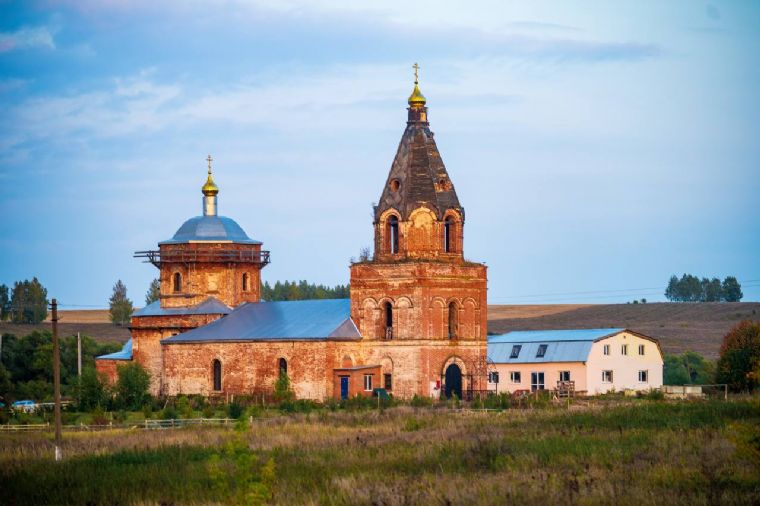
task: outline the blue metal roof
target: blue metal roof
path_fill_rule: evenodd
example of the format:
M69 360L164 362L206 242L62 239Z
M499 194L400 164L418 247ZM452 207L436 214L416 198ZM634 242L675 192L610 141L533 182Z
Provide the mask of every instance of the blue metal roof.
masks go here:
M625 330L621 328L609 328L607 329L578 329L531 331L515 331L500 335L488 336L488 358L491 362L504 364L513 363L579 362L586 362L593 343L599 339L616 334ZM518 345L521 347L517 358L511 358L513 347ZM546 350L542 357L537 357L538 350L541 345L546 345Z
M161 308L159 301L155 301L136 312L132 315L137 317L146 316L166 316L189 315L212 314L228 314L233 310L217 299L210 296L204 301L194 306L187 307L167 308Z
M193 342L263 340L322 340L330 338L335 339L357 339L361 337L356 327L350 319L350 299L326 299L322 300L288 301L247 303L235 309L227 316L204 326L173 336L162 341L167 344Z
M117 360L132 360L132 339L130 338L123 346L121 350L117 352L96 357L96 359Z
M503 342L532 342L555 341L592 341L624 331L624 328L603 328L599 329L571 329L549 330L523 331L514 331L499 335L494 335L488 336L488 342L500 343Z
M170 240L160 242L159 244L169 244L184 243L196 241L218 241L251 244L261 244L261 242L249 238L242 228L232 219L223 216L207 215L192 217L184 223Z

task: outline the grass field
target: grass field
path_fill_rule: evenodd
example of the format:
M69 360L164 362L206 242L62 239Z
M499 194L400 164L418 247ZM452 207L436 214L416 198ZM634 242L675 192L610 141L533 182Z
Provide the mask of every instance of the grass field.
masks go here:
M130 430L65 434L64 463L52 463L50 434L0 435L0 492L3 504L261 504L632 504L760 504L760 399L728 401L673 402L638 400L593 401L587 406L512 409L500 412L453 411L448 409L398 407L385 410L331 411L324 409L307 414L265 416L235 429Z

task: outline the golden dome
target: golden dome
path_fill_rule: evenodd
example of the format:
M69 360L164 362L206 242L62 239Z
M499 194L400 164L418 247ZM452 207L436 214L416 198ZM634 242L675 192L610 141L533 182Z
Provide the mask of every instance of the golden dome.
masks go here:
M212 159L210 154L207 159L208 163L208 174L206 183L202 186L202 193L207 196L214 196L218 194L219 190L212 177L211 164Z
M417 81L415 81L414 89L408 100L408 104L411 106L424 106L426 103L426 99L420 90Z

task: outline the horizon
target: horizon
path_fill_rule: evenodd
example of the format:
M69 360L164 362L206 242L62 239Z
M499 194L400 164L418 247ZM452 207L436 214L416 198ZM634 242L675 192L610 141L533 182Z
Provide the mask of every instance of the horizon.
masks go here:
M64 309L107 308L114 282L121 278L137 307L158 271L131 256L171 237L184 221L200 214L207 155L212 155L221 215L230 217L272 254L272 263L262 271L262 281L304 280L325 285L348 284L348 261L372 242L371 204L378 200L406 123L406 102L413 85L412 63L420 64L420 87L428 101L431 129L466 214L464 256L489 266L489 304L611 304L643 299L662 303L669 276L738 277L746 302L760 301L760 176L760 146L754 137L760 110L760 36L753 21L760 17L760 4L623 2L616 5L542 2L527 5L484 2L461 10L451 3L424 2L411 13L404 2L344 7L335 1L231 2L202 4L80 1L4 2L0 8L0 103L7 116L0 129L0 179L5 189L2 205L0 285L37 277Z

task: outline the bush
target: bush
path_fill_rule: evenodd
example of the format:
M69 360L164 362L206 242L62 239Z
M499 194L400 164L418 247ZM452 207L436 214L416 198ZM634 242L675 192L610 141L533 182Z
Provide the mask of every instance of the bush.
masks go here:
M410 402L411 407L428 407L432 405L432 399L428 397L424 396L419 396L415 393Z
M660 401L665 399L665 397L664 392L660 389L652 389L642 395L644 398L649 400Z
M213 407L214 406L208 405L202 409L202 416L205 418L213 418L215 414L215 411Z
M162 410L161 414L161 418L164 420L176 419L179 418L178 413L176 409L173 405L169 404Z
M754 322L747 320L741 322L724 337L717 366L717 383L727 383L730 389L736 392L741 391L753 391L760 383L760 322Z
M148 372L138 363L129 363L118 368L118 379L116 385L117 400L120 408L134 411L140 409L149 398L148 391L150 383L150 377Z
M293 391L291 390L291 386L289 378L286 373L281 373L275 383L274 394L274 400L277 402L290 401L294 400L295 396Z
M242 405L235 401L232 401L228 406L227 411L230 418L234 419L238 419L243 415L244 409Z

